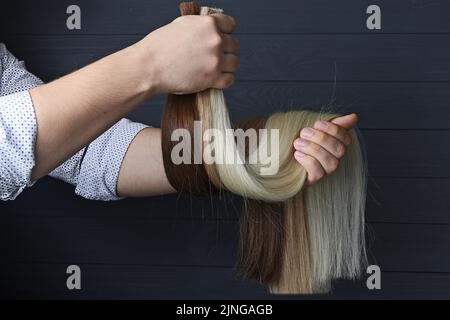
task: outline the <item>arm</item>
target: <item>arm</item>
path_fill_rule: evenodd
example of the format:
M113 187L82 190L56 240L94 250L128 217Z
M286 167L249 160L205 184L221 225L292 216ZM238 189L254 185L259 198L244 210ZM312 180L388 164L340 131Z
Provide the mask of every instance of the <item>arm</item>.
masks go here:
M156 128L149 128L141 131L136 137L130 146L121 167L117 187L118 194L123 197L139 197L173 193L175 191L168 181L166 176L162 158L161 141L161 130Z
M117 188L118 195L125 197L139 197L176 192L167 180L162 159L161 142L161 130L154 128L150 128L142 131L138 134L130 146L121 167ZM340 158L344 155L346 147L351 143L348 131L354 127L358 120L356 114L336 118L326 123L325 127L318 123L312 129L314 133L313 136L297 139L294 143L295 151L295 157L308 173L307 185L313 185L327 175L332 174L338 167ZM300 143L302 139L307 143Z
M156 87L151 77L138 70L143 63L138 50L130 47L109 56L91 65L53 82L34 88L30 92L35 111L38 130L35 148L35 165L32 172L32 180L36 180L46 175L97 137L147 98L156 93Z
M30 182L29 176L34 164L34 146L37 128L33 104L27 91L43 84L41 80L26 70L25 65L11 54L4 45L0 43L0 169L0 200L14 199ZM90 199L103 200L114 200L119 198L116 192L116 187L120 166L127 150L136 135L147 126L122 119L88 146L80 150L69 159L49 174L53 177L64 181L76 186L76 193Z
M218 15L205 17L199 16L180 17L170 24L155 31L139 42L76 72L46 85L25 70L22 63L18 61L0 45L0 73L2 77L0 87L0 199L13 199L27 186L56 168L50 175L77 185L77 193L87 197L104 200L116 198L117 177L125 152L135 137L145 126L124 120L116 122L144 100L156 94L165 93L186 93L200 91L209 87L226 88L234 81L233 72L238 68L238 59L234 54L239 44L228 34L233 31L234 21L230 16ZM106 198L102 194L86 194L86 186L100 181L108 189ZM93 177L87 168L92 168L97 162L104 171ZM112 154L114 159L109 163L102 158ZM96 139L86 150L84 146ZM103 132L115 123L112 129ZM123 144L112 145L118 142Z
M224 88L230 86L233 80L233 73L238 66L237 57L231 53L236 51L238 43L227 34L233 31L234 25L232 18L222 15L212 17L196 16L187 16L178 18L172 23L152 33L141 41L67 76L48 84L33 89L30 93L34 104L38 127L38 132L35 150L36 164L32 173L32 179L36 180L48 173L99 135L145 100L157 94L169 92L183 93L200 91L208 87Z

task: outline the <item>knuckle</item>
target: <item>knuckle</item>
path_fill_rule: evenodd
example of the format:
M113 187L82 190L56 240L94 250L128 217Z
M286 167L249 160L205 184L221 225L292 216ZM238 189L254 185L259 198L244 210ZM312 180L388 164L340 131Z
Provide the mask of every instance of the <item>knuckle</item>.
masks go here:
M316 134L318 135L317 139L319 143L319 144L323 145L324 144L327 142L327 135L324 133L316 130Z
M214 55L211 59L210 64L211 72L213 72L213 73L217 71L218 71L220 64L220 60L218 56Z
M231 29L235 29L237 24L235 18L231 16L229 16L229 20L230 26L233 28Z
M203 20L197 16L191 15L185 15L177 18L176 21L178 21L183 28L187 28L189 27L198 32L199 31L203 31L202 26L203 28L202 22Z
M346 149L345 145L341 143L338 143L336 147L336 153L337 157L341 158L345 155Z
M349 146L352 142L352 136L348 133L346 133L345 141L347 146Z
M317 182L324 178L325 177L325 173L324 172L320 172L322 173L319 173L317 177L318 177Z
M234 65L235 69L239 69L240 67L240 60L237 58L236 57Z
M316 183L319 179L316 173L314 172L308 172L308 179L311 183L315 184L313 183Z
M226 78L225 83L225 87L227 87L231 86L234 82L234 76L232 75L230 75Z
M313 185L317 183L318 181L318 179L313 176L309 175L309 179L308 179L310 183L311 184Z
M217 33L214 33L216 34L211 37L211 45L215 48L220 47L222 44L223 40L221 36Z
M305 156L303 162L304 160L304 162L309 168L313 168L314 164L314 159L310 156Z
M234 39L235 47L236 51L240 50L241 44L240 46L240 41L236 39Z
M232 76L224 76L218 81L218 85L219 87L224 89L227 88L233 84L234 80Z
M328 167L330 172L333 172L337 170L339 163L340 162L336 159L332 158L330 158L328 162Z
M319 152L323 149L322 148L319 144L314 143L310 143L309 145L311 149L311 151L312 151L316 154L321 153Z
M205 25L207 28L211 28L216 26L215 18L212 16L203 16L203 20Z
M337 136L339 134L339 130L340 130L337 125L331 123L328 125L327 132L330 134L334 136Z
M312 183L316 183L322 179L324 175L324 173L320 172L314 172L310 174L310 180Z

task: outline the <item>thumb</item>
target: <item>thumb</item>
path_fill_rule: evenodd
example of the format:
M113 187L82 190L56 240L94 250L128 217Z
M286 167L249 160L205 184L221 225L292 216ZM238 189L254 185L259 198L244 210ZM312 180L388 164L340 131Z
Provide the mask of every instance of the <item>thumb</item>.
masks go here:
M335 118L331 121L333 123L345 129L351 129L356 126L356 125L358 121L358 117L356 113L353 113L348 115Z

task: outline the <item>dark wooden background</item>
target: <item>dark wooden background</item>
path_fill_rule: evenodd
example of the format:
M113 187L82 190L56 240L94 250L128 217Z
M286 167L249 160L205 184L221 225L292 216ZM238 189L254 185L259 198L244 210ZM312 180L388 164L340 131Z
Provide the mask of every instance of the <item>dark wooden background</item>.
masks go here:
M205 1L222 8L238 20L237 35L241 42L242 67L237 76L238 82L225 93L234 119L298 107L317 109L332 104L337 112L357 111L362 119L360 124L368 152L370 181L367 214L371 260L382 268L382 291L369 291L365 286L365 277L359 282L342 281L335 284L334 293L317 298L450 298L450 0L379 0L374 2L361 0L260 0L232 1ZM230 198L223 202L172 196L128 200L112 203L91 202L75 196L72 187L51 179L44 179L14 202L0 204L0 244L1 288L3 297L37 298L270 298L264 287L235 278L233 270L237 239L237 199ZM0 41L5 42L13 53L27 62L28 68L47 82L132 43L177 16L177 1L145 0L5 1L0 6ZM158 126L164 98L158 96L131 115L134 120ZM82 8L82 31L68 31L65 25L66 7L76 3ZM71 264L81 265L82 273L82 291L67 291L65 268ZM376 3L382 8L382 31L366 30L366 7Z

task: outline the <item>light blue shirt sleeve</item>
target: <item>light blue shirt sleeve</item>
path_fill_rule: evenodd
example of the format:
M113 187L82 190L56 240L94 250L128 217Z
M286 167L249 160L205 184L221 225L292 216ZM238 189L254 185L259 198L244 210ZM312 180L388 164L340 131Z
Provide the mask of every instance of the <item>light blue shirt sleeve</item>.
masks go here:
M23 63L19 61L0 42L0 200L13 200L27 187L32 186L31 172L35 164L34 151L37 133L37 124L33 104L29 93L30 89L42 84L41 80L27 71ZM116 190L119 171L127 150L136 135L147 126L139 123L132 122L126 119L122 119L88 146L81 150L52 172L50 176L67 182L75 186L75 192L79 195L88 199L106 201L119 199Z

